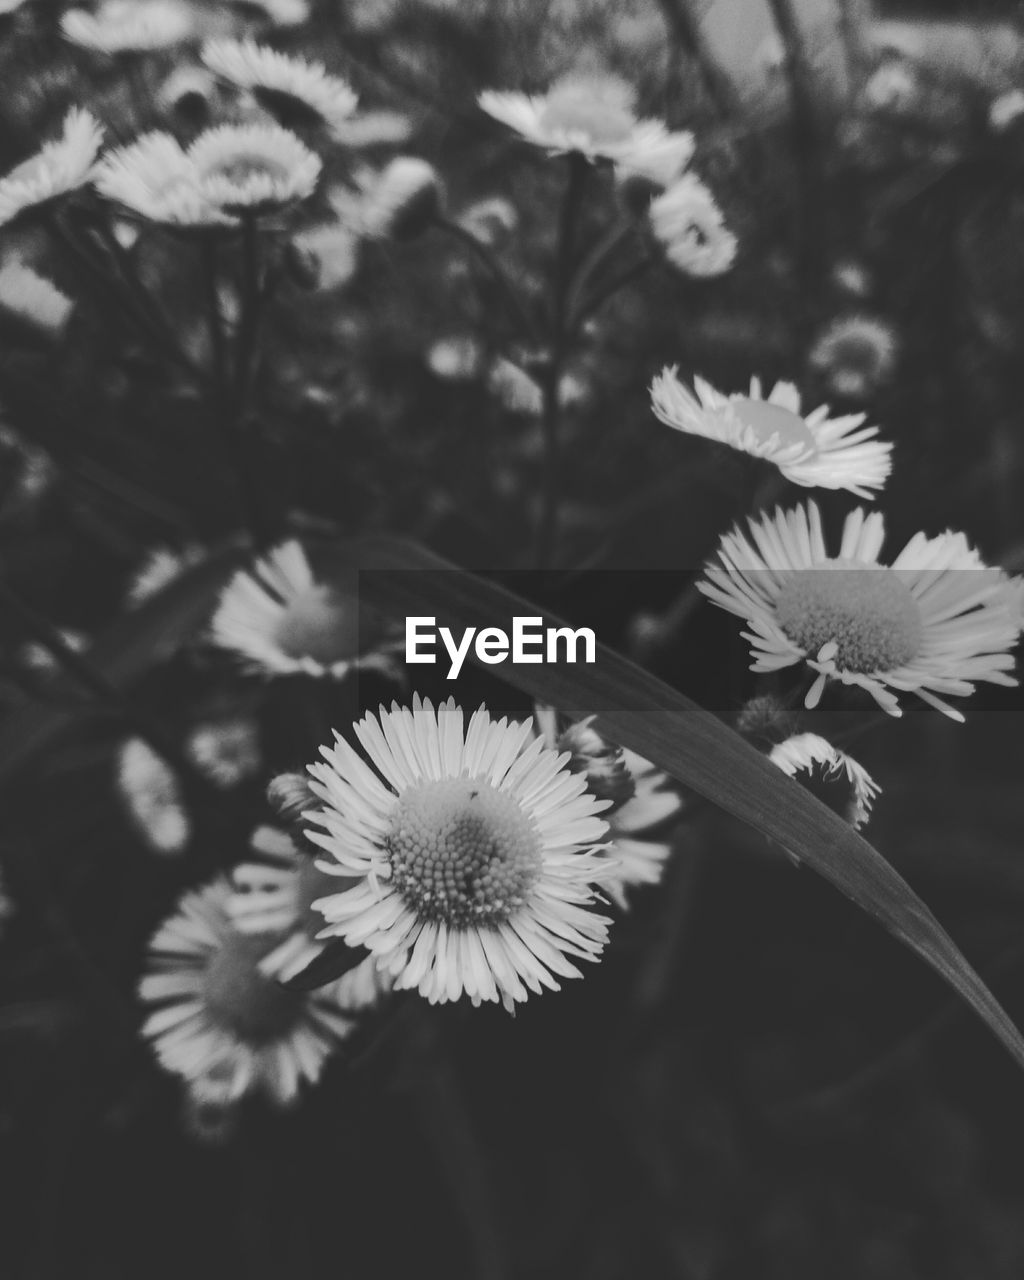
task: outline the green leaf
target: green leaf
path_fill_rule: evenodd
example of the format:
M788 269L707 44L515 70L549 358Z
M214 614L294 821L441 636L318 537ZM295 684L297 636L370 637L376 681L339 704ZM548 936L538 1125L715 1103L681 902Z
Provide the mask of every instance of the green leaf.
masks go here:
M878 920L949 983L1024 1067L1024 1040L1003 1009L919 897L885 859L852 828L713 715L618 654L599 644L595 665L504 664L486 668L519 689L576 717L597 712L597 727L611 739L639 753L691 789L784 846ZM564 621L494 583L465 572L417 546L394 538L367 538L335 548L324 561L340 571L360 566L360 600L395 616L426 615L459 634L467 627L496 626L510 633L513 616L542 617L544 626L565 626Z
M247 556L237 545L214 550L202 563L188 569L149 600L123 616L83 654L96 671L117 689L127 688L148 671L172 655L208 618L220 589ZM0 728L0 784L10 780L73 722L94 710L94 704L83 702L76 706L26 706L11 714ZM55 682L54 692L75 692L63 682Z

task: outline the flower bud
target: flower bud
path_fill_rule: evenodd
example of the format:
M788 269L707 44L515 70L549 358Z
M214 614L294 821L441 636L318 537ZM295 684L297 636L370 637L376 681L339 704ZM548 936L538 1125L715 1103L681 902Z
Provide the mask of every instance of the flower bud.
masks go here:
M561 734L557 745L559 750L572 753L568 766L571 772L586 774L588 788L597 798L611 800L616 808L631 799L635 792L635 782L624 758L622 748L605 740L592 726L593 716L572 725Z
M267 800L281 818L290 823L300 822L303 812L317 805L319 801L310 788L309 781L305 774L291 772L281 774L272 779L267 788Z

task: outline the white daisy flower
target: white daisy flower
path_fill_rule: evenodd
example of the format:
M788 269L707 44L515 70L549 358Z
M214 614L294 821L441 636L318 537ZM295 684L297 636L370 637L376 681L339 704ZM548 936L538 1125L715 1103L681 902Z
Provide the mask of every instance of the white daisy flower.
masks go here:
M325 123L332 130L344 125L357 106L357 95L346 82L328 73L322 64L291 56L258 44L253 39L237 40L221 39L208 42L202 50L202 60L210 70L235 87L249 91L260 106L283 118L283 123L299 126Z
M0 16L5 16L18 10L24 4L25 0L0 0Z
M648 213L652 231L672 263L688 275L704 278L720 275L732 266L737 250L737 239L727 228L721 211L708 188L696 175L687 173L651 201Z
M327 290L338 288L349 282L355 274L358 264L358 236L349 228L338 223L328 223L299 232L293 239L293 243L300 252L305 255L310 268L311 278L317 288Z
M308 198L314 191L322 167L320 159L288 130L276 125L222 125L203 132L188 149L188 159L195 167L199 192L208 203L229 213L251 212L270 210Z
M130 144L116 149L104 156L96 168L95 187L103 196L142 217L161 224L185 227L233 226L236 220L225 213L200 190L198 171L192 159L171 134L151 131Z
M154 852L166 855L182 853L191 838L191 823L185 807L179 780L171 768L142 738L130 738L121 745L116 758L116 784L126 811L139 833Z
M598 813L606 806L587 792L586 779L565 770L566 759L533 738L532 722L493 721L482 706L464 729L463 712L451 699L437 709L417 696L411 706L367 715L354 729L374 768L340 737L320 751L326 762L309 765L312 785L325 806L303 816L319 830L307 833L330 857L317 864L330 874L355 879L356 884L313 902L328 924L319 937L341 936L351 946L366 946L399 989L415 989L432 1003L453 1001L465 994L474 1003L501 1000L509 1012L531 992L560 989L556 977L582 976L568 956L597 961L605 945L609 920L593 910L600 881L615 869L596 847L608 830Z
M61 17L61 29L65 37L78 46L107 54L165 49L184 42L192 36L194 27L193 13L189 6L170 0L105 0L94 12L82 9L70 9Z
M50 281L14 257L0 266L0 307L53 337L58 335L66 325L75 304Z
M484 352L477 339L469 335L447 337L433 342L428 349L426 357L427 366L440 379L457 382L473 381L479 376L484 359Z
M336 125L334 132L335 140L348 148L362 148L388 146L400 146L408 142L414 131L412 120L401 113L389 110L363 111L362 113Z
M157 95L157 104L164 111L179 116L185 121L205 121L218 92L215 77L205 68L194 65L185 65L175 68L161 86Z
M45 144L38 153L23 162L0 180L0 226L10 222L29 209L41 207L83 186L89 181L103 137L102 128L88 111L75 107L67 112L61 137Z
M870 76L864 88L864 99L872 108L897 112L906 111L914 105L919 93L919 84L917 76L911 67L905 62L887 58Z
M860 828L868 819L874 800L881 790L868 773L858 762L817 734L801 733L790 737L774 746L769 753L769 759L791 778L802 772L821 777L830 782L844 779L850 791L843 816L856 828Z
M291 992L260 972L259 962L275 938L238 932L226 911L232 888L225 878L183 896L177 912L161 926L150 943L148 971L139 984L140 999L154 1007L142 1029L163 1068L184 1078L193 1097L200 1102L228 1106L248 1093L261 1092L271 1101L284 1106L295 1101L303 1081L316 1082L329 1055L349 1033L353 1024L340 1007L333 984L310 994Z
M891 376L896 360L898 340L893 327L880 319L868 315L853 314L834 318L818 336L809 354L810 364L822 374L833 394L861 400L870 395Z
M261 9L268 20L277 27L290 27L304 24L309 19L310 11L307 0L248 0L252 5Z
M477 100L482 110L536 146L552 154L576 152L592 162L609 161L621 172L643 176L665 187L680 175L694 154L694 139L691 133L670 131L661 121L637 118L634 108L634 91L626 82L612 75L570 75L561 78L542 96L513 92L483 91Z
M340 889L343 883L318 868L311 850L301 851L288 833L267 825L256 829L250 843L255 858L240 865L232 873L233 892L225 906L237 930L247 934L273 932L283 937L258 963L262 974L285 982L306 968L328 945L315 937L324 920L311 903ZM371 954L337 980L334 991L341 1007L348 1011L367 1009L394 985L390 976L378 968L376 959Z
M211 642L239 655L251 671L273 676L301 675L342 679L354 669L373 670L386 675L395 673L390 642L368 650L360 648L358 601L315 579L301 544L293 540L279 546L248 570L239 571L223 592L211 625Z
M989 108L988 116L990 127L996 132L1002 132L1006 130L1024 114L1024 92L1018 87L1001 94L992 101Z
M191 730L186 741L185 750L188 757L202 774L218 787L229 789L256 775L262 768L262 754L260 746L258 725L250 716L230 715L202 723Z
M890 715L902 715L896 693L911 692L955 720L965 717L943 699L972 694L976 681L1015 686L1013 650L1021 627L1019 585L1000 570L986 567L962 533L916 534L889 567L877 561L885 535L882 515L857 509L846 517L838 555L828 554L817 505L812 504L749 521L749 538L736 528L721 539L718 564L710 565L698 587L711 601L748 622L754 672L766 672L804 663L816 676L804 704L815 707L828 680L861 687Z
M572 751L568 769L585 777L591 793L613 803L602 815L609 828L607 853L618 865L601 886L623 911L628 908L627 891L640 885L659 883L672 848L671 842L660 838L670 820L678 816L684 805L683 797L667 774L633 751L606 743L590 727L591 718L575 724L559 735L558 716L553 707L537 704L534 715L536 732L548 748ZM584 752L579 748L593 738L599 741Z
M658 419L677 430L712 440L774 464L788 481L803 486L845 490L870 500L870 490L882 488L891 470L891 444L875 440L877 427L864 427L865 415L859 414L829 418L826 405L803 415L799 392L792 384L779 382L765 398L758 378L752 378L749 395L720 393L700 377L695 377L693 393L680 379L675 365L662 371L651 383L652 409Z

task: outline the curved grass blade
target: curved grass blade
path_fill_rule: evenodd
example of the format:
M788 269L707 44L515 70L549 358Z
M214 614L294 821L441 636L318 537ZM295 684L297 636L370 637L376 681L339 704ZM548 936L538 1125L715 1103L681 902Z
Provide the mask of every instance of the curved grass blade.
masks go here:
M1020 1065L1024 1066L1024 1040L1004 1010L920 898L886 860L849 825L784 774L718 718L618 654L598 644L596 664L574 666L506 664L488 668L515 687L576 717L597 712L597 725L608 737L645 757L700 795L784 846L870 914L942 976L990 1028ZM426 550L401 540L382 537L364 539L335 548L327 559L339 569L360 565L360 600L395 616L428 615L457 634L469 627L492 626L511 632L514 616L541 617L545 626L565 626L565 622L500 586L457 568Z
M244 551L236 545L213 551L202 563L190 568L145 603L125 615L93 643L84 655L98 674L114 687L124 689L172 654L207 619L218 592L245 557ZM10 780L72 722L94 710L87 702L77 706L30 706L17 709L0 728L0 784ZM60 692L62 685L56 680L54 690Z

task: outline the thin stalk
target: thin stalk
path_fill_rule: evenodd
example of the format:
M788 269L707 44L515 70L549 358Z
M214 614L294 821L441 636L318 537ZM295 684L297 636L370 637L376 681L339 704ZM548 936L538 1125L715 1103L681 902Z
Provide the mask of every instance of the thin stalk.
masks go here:
M636 228L630 223L614 225L607 234L598 239L579 267L567 301L566 310L569 320L570 329L574 327L572 318L578 311L583 291L599 266L609 258L619 246L623 243L634 233Z
M532 339L537 338L537 328L534 320L527 310L525 304L496 256L489 247L458 223L445 218L438 217L435 222L436 226L452 236L468 248L487 270L498 285L511 310L514 312L526 334Z
M541 379L542 401L541 421L544 450L540 510L535 541L534 564L537 569L550 568L555 551L562 476L559 435L560 417L559 391L563 365L570 338L566 323L568 296L572 273L575 231L589 168L588 160L574 151L567 156L568 171L559 220L556 256L549 359Z
M54 626L0 579L0 599L33 638L45 648L68 678L91 696L101 706L127 725L178 773L184 785L194 792L208 792L208 784L174 742L157 726L141 715L88 659L69 645Z
M635 280L641 278L654 264L654 259L649 256L644 256L612 277L582 304L576 313L570 317L570 330L575 333L592 315L596 314L609 299Z
M219 278L219 257L217 239L211 235L204 238L202 249L202 267L214 380L217 388L223 392L227 384L227 367L226 342L220 307L218 288Z

